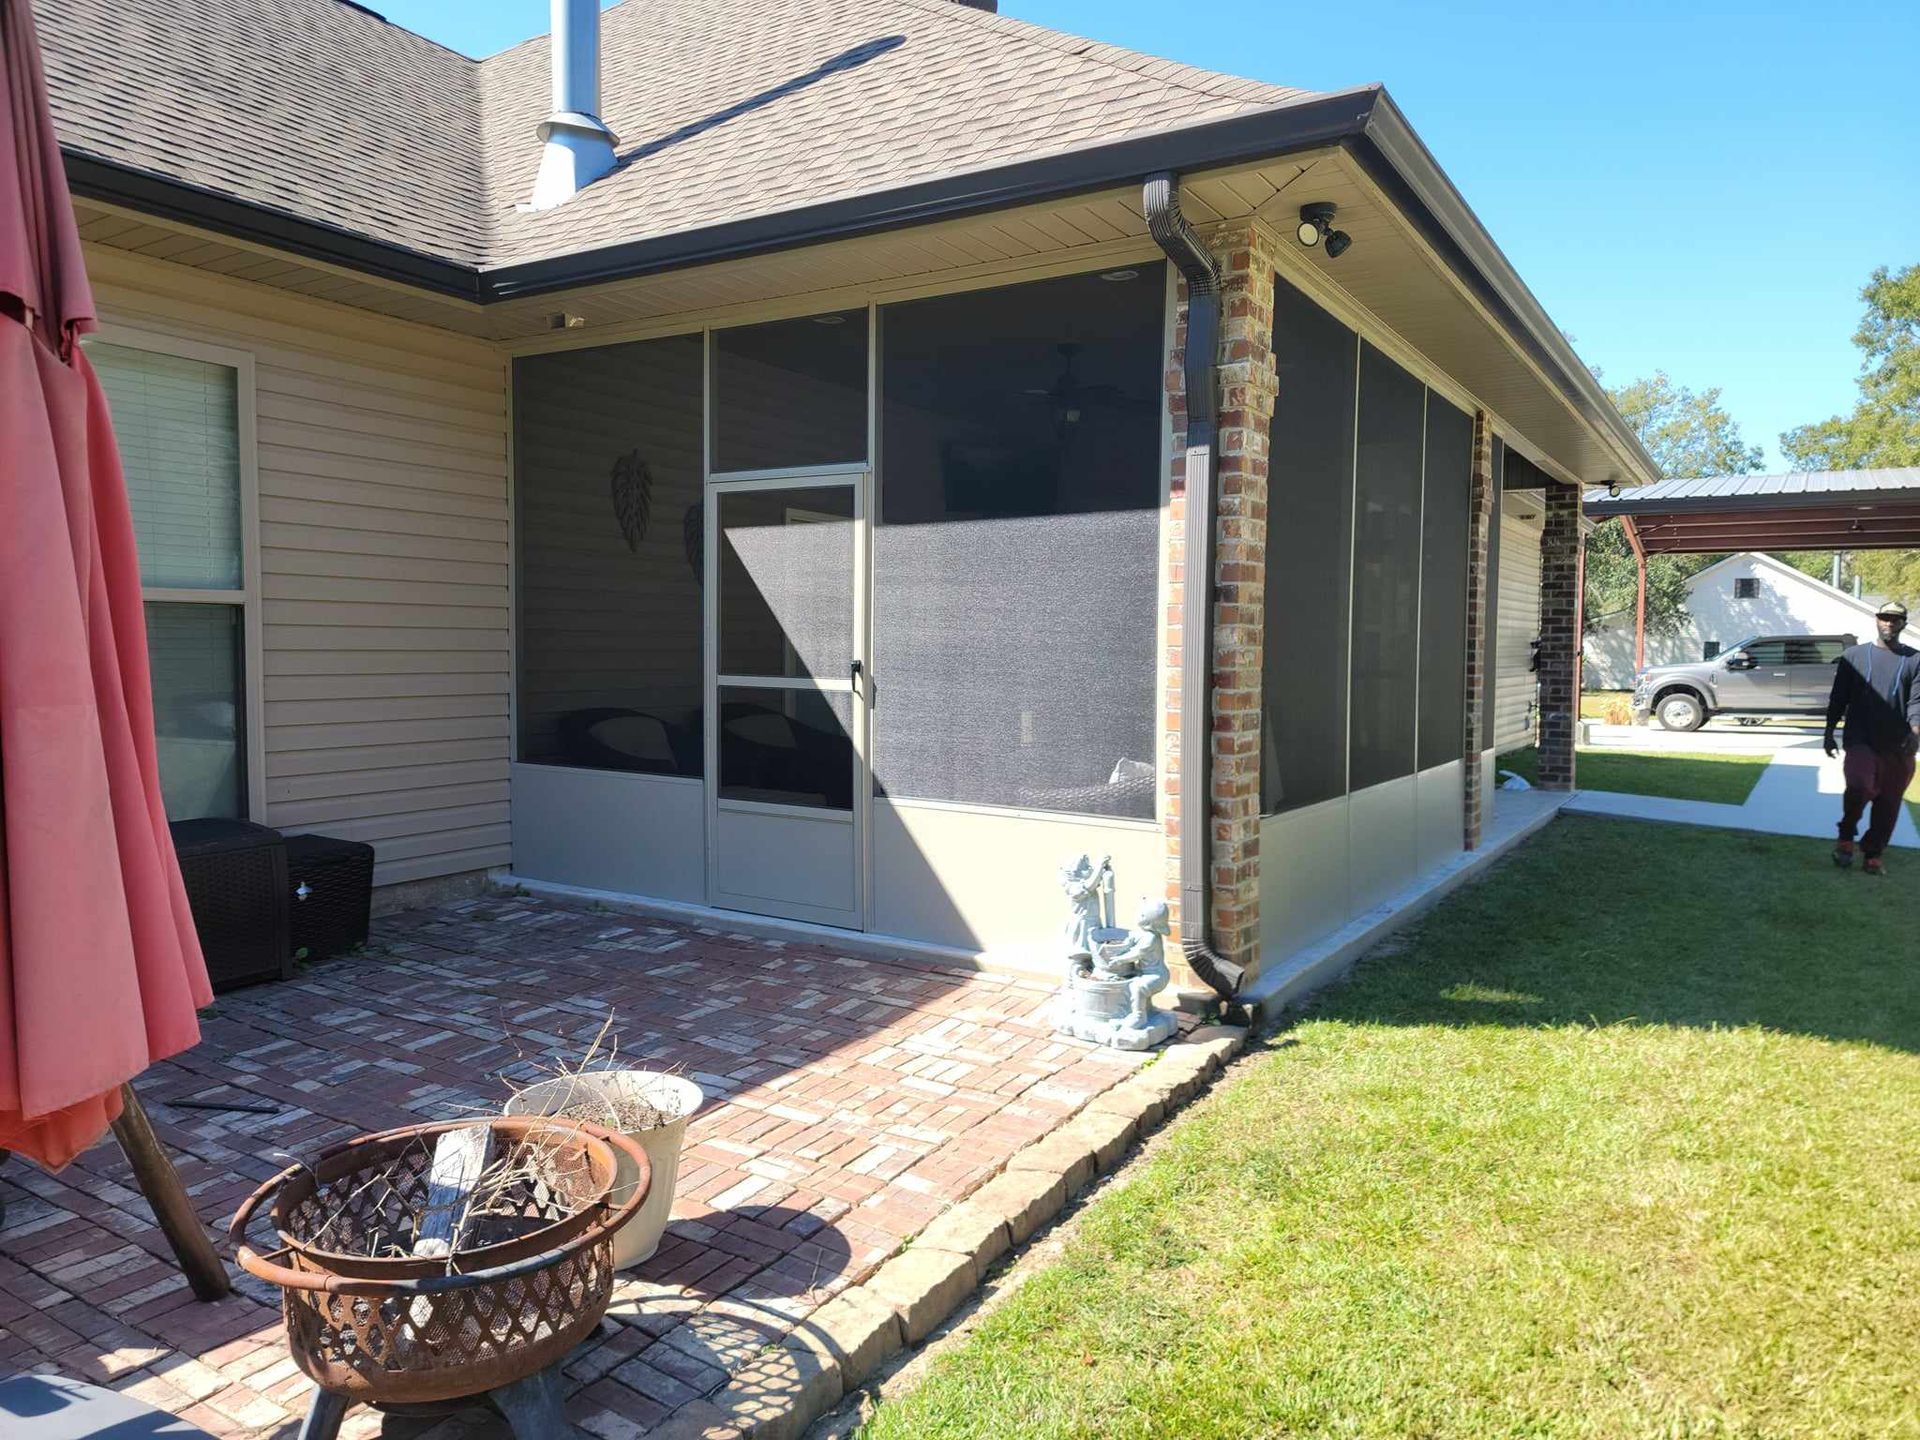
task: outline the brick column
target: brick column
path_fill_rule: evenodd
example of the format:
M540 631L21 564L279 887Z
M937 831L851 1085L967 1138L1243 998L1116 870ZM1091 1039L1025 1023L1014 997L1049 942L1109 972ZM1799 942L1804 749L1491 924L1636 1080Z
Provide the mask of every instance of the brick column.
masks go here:
M1236 226L1213 239L1223 274L1220 350L1216 375L1219 416L1214 591L1211 615L1214 658L1211 716L1212 791L1207 803L1212 845L1213 927L1215 948L1223 957L1253 968L1259 959L1259 795L1265 540L1270 424L1278 388L1271 348L1276 237L1262 226ZM1169 584L1167 630L1163 796L1178 798L1181 778L1177 739L1183 629L1188 613L1184 563L1185 476L1183 448L1176 443L1166 535ZM1184 441L1185 288L1182 284L1174 347L1166 375L1176 430ZM1166 830L1166 886L1179 935L1179 862L1183 838L1171 823Z
M1584 542L1580 527L1580 489L1552 481L1546 487L1541 562L1541 632L1537 676L1540 692L1538 742L1538 773L1543 789L1572 790L1575 785L1575 750L1579 704L1580 594Z
M1479 410L1474 416L1474 442L1470 492L1464 745L1464 848L1470 851L1480 846L1486 811L1482 754L1490 739L1484 732L1483 696L1492 682L1493 640L1487 623L1490 611L1488 563L1491 537L1498 506L1496 479L1492 472L1493 429L1488 413Z

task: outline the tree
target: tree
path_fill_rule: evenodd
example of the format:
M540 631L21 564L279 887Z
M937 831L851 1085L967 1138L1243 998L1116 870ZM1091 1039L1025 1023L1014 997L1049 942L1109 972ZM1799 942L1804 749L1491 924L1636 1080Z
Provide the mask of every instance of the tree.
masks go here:
M1615 405L1640 438L1665 477L1676 478L1757 472L1763 465L1762 449L1745 443L1737 421L1722 407L1718 387L1697 391L1675 384L1663 370L1608 391ZM1588 629L1634 611L1637 584L1636 563L1620 521L1604 521L1589 538L1586 554L1585 622ZM1722 556L1715 555L1655 555L1648 560L1647 627L1649 634L1669 634L1682 622L1687 580Z
M1763 466L1762 448L1745 444L1737 421L1720 405L1722 391L1716 387L1697 392L1674 383L1664 371L1608 391L1614 405L1638 435L1665 478L1686 478L1758 472Z
M1920 263L1894 273L1884 266L1877 268L1860 294L1868 309L1852 341L1862 352L1862 372L1858 381L1859 395L1852 413L1787 431L1780 437L1783 452L1801 469L1832 470L1920 465Z
M1920 550L1841 551L1841 588L1850 589L1857 578L1864 595L1900 599L1912 604L1920 603ZM1783 552L1776 557L1824 582L1832 580L1834 552L1828 551Z

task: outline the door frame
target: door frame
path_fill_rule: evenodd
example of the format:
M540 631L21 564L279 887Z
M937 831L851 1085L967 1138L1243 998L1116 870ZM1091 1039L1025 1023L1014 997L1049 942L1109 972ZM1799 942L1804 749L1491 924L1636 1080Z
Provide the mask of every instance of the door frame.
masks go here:
M864 462L730 472L709 475L703 498L703 566L710 583L703 586L703 769L706 895L709 906L863 931L870 928L869 845L872 798L871 719L873 685L870 635L872 466ZM852 572L849 576L852 660L861 668L859 674L825 682L817 678L733 675L720 672L719 623L721 587L719 507L727 495L842 488L852 489ZM718 735L722 686L849 695L852 736L852 802L849 811L721 798ZM802 817L851 825L851 910L758 900L751 906L724 884L720 820L722 811L732 814Z

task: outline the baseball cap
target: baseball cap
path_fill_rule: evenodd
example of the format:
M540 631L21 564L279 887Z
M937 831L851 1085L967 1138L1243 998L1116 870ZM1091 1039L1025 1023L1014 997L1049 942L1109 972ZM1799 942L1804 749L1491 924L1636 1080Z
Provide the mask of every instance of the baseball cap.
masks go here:
M1908 610L1905 604L1895 601L1887 601L1878 607L1875 617L1887 617L1896 618L1904 622L1908 617Z

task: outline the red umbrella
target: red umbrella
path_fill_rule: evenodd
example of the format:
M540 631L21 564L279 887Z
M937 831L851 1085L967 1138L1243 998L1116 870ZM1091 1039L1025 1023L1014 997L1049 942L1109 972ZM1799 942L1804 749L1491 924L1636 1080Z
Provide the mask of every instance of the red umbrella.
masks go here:
M121 1083L200 1039L195 1011L212 997L168 831L159 785L143 610L131 512L104 395L77 339L96 323L27 0L0 0L0 440L0 1144L59 1167L100 1137L121 1112Z

